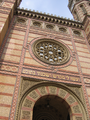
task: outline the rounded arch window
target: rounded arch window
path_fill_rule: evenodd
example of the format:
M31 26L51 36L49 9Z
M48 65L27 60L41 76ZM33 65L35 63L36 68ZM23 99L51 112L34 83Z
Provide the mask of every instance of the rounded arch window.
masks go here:
M79 31L75 30L74 29L73 33L78 36L82 35L81 34Z
M69 51L66 47L66 46L59 42L51 39L42 39L40 40L39 40L35 42L34 41L33 48L33 52L36 57L40 60L48 64L55 65L61 65L67 63L70 57L70 55Z
M53 26L48 24L47 26L46 24L46 28L51 29L55 28Z
M58 31L65 32L66 32L66 29L62 27L58 29L60 30Z
M42 25L38 22L33 22L33 25L37 27L40 27Z

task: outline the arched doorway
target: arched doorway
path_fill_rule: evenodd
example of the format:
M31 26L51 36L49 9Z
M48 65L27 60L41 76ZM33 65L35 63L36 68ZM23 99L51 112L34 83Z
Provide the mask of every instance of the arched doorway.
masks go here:
M69 107L64 100L57 96L53 95L48 95L41 97L35 104L33 110L33 120L70 120L70 116L68 111Z
M46 83L41 83L32 87L28 89L27 90L24 94L22 94L20 101L19 100L16 114L16 118L15 120L53 120L53 117L57 120L61 119L59 120L87 120L86 113L84 105L80 100L74 93L73 95L73 91L70 90L65 86L52 83L53 84L49 83L45 82ZM42 110L43 108L47 110L44 111L48 111L49 114L46 115L46 113L41 115L41 113L39 112L39 114L37 111L36 108L38 111L43 111ZM45 106L49 105L50 107L50 109L46 109L48 108L44 106L47 105ZM45 117L47 116L51 116L51 118L52 119L49 119L50 117ZM53 114L52 110L53 108L54 112ZM45 116L43 119L43 115ZM56 117L54 116L58 116L58 118ZM43 104L43 105L41 104L42 102ZM38 113L38 114L38 115L35 114ZM33 117L36 116L35 118ZM56 111L58 112L55 112Z

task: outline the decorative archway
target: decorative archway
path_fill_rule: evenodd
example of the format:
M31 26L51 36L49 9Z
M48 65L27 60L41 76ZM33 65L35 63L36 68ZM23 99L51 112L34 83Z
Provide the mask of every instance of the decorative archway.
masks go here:
M87 120L85 109L78 97L76 96L72 93L68 89L64 88L64 86L61 87L61 85L55 84L51 84L51 85L47 83L42 83L44 84L40 84L34 87L29 89L22 97L20 100L18 108L18 120L33 120L33 109L35 105L35 104L41 97L48 96L56 96L61 99L62 99L64 103L68 110L70 116L70 120Z

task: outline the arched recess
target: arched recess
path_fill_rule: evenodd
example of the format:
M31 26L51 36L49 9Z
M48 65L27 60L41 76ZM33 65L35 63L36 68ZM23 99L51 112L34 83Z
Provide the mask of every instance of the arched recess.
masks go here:
M70 117L70 120L88 120L87 118L86 111L83 104L77 96L70 90L64 86L59 84L51 83L53 84L45 82L43 83L39 83L41 84L36 85L29 89L25 93L21 98L18 105L17 114L16 120L33 120L33 109L35 105L35 104L41 97L48 96L56 96L63 100L64 105L67 107Z

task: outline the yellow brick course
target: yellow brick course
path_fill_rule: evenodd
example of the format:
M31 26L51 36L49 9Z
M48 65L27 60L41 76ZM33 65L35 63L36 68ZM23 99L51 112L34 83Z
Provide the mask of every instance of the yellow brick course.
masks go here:
M1 85L0 86L0 92L5 93L13 94L14 90L14 86Z
M4 23L5 22L0 22L0 26L2 26Z
M20 24L16 24L15 27L20 29L21 27L22 30L27 28L24 27Z
M23 35L25 35L25 32L22 32L17 30L13 30L9 33L11 33L14 34L12 33Z
M90 54L89 54L82 52L78 52L78 55L86 57L90 57Z
M82 61L86 62L90 62L90 59L89 58L79 57L79 60Z
M0 18L3 17L7 18L8 16L9 15L5 14L0 13Z
M87 45L79 43L75 43L76 47L80 47L87 48Z
M6 41L8 42L15 43L19 44L17 43L22 44L23 44L23 41L17 40L10 38Z
M24 40L24 36L21 36L13 34L9 34L9 37L14 38L20 39Z
M78 71L77 67L69 66L64 68L59 69L60 71L63 70L70 72L69 71L75 72L79 72Z
M11 84L15 84L16 80L16 77L4 75L0 74L0 82L5 83Z
M14 50L8 49L4 49L4 52L3 53L14 55L16 55L20 56L21 55L21 51Z
M11 105L12 101L12 97L10 96L0 95L0 104L4 104Z
M79 50L80 51L89 53L89 50L84 48L76 47L78 53Z
M59 40L65 43L66 44L70 44L72 47L72 42L71 41L63 40Z
M22 50L22 46L17 45L13 44L6 43L5 47L9 48Z
M82 68L82 72L90 75L90 68L88 69Z
M29 37L41 37L41 35L29 33Z
M0 23L1 21L5 22L6 20L6 18L0 18Z
M11 108L4 107L0 107L0 112L1 110L0 115L0 116L9 117L10 109ZM3 118L3 120L4 120L4 119Z
M13 56L9 55L2 55L1 59L8 61L14 62L18 62L19 64L20 58L20 57Z
M34 60L33 59L29 59L25 58L24 63L25 65L25 63L28 64L33 65L36 66L34 65L41 66L45 67L41 64L40 64Z
M90 64L88 63L80 62L81 67L90 68Z

